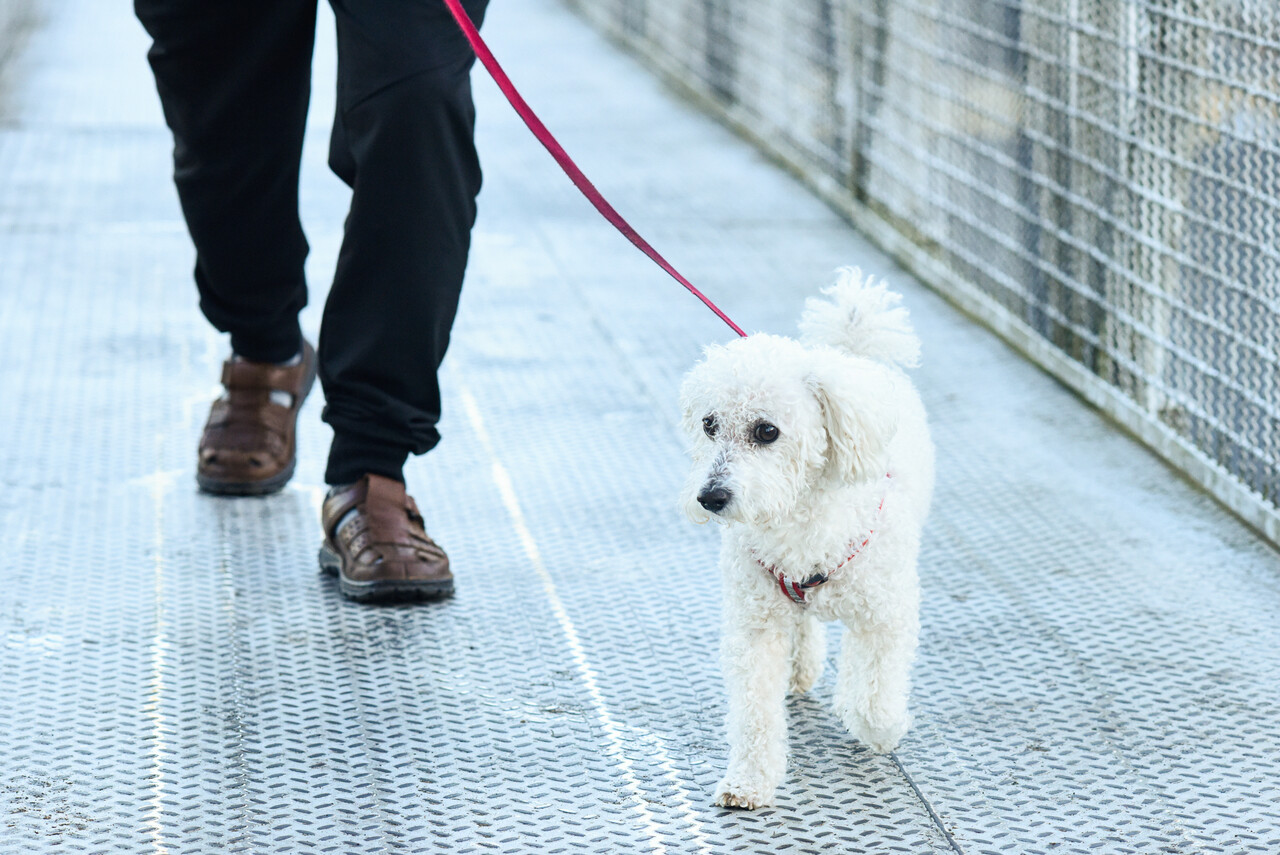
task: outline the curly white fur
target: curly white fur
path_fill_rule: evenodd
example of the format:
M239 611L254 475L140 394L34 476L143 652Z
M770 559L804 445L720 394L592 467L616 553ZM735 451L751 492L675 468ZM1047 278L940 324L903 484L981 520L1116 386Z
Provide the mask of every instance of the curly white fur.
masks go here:
M718 805L749 808L770 804L786 766L785 694L808 691L820 677L825 656L822 620L840 620L845 628L835 689L835 710L851 733L875 752L891 752L908 729L909 672L918 637L917 553L933 487L934 454L922 401L901 367L916 364L920 348L897 294L863 280L857 270L844 270L824 300L807 301L800 341L762 333L711 348L685 378L681 393L684 426L690 437L694 465L681 499L687 514L699 523L713 517L725 523L720 562L723 587L722 665L729 696L729 767L714 796ZM829 572L830 580L809 592L803 605L789 599L763 565L774 565L794 580ZM855 543L875 531L854 560L835 571Z

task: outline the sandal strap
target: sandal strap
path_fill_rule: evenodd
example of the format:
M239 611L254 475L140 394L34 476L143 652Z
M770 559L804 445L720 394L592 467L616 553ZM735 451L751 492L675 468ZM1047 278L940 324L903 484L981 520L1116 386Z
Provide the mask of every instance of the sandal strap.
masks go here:
M324 533L331 543L337 544L336 528L341 521L351 510L356 508L365 500L367 479L362 479L341 490L326 497L323 503L321 513L324 526Z
M368 518L369 528L386 537L392 538L387 542L398 543L401 537L411 535L411 522L408 512L408 500L405 485L398 481L386 478L371 478L365 477L365 498L363 512Z
M285 437L293 430L295 423L295 416L293 412L268 400L253 401L220 399L213 403L206 427L213 428L264 428Z
M252 450L262 447L265 440L267 445L263 450L274 455L287 455L289 451L289 438L294 426L294 415L292 411L266 401L251 404L241 401L218 400L212 406L201 443L202 447L226 450Z
M223 363L221 383L229 391L260 391L267 392L276 391L290 394L295 400L300 397L305 379L305 372L298 370L298 365L288 366L265 363L257 363L240 360L228 360Z

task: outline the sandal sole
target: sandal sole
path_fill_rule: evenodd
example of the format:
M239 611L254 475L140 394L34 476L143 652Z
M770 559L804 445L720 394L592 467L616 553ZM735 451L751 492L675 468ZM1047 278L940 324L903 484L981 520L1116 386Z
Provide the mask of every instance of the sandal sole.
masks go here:
M352 581L342 573L341 558L327 543L321 546L318 556L319 565L322 572L337 578L339 592L347 599L361 603L400 603L442 600L452 596L454 589L453 580L422 582L413 582L402 580L382 580L363 582Z
M281 472L270 478L255 482L230 482L214 479L197 472L196 479L200 490L210 494L222 496L262 496L277 492L284 488L295 472L296 458Z

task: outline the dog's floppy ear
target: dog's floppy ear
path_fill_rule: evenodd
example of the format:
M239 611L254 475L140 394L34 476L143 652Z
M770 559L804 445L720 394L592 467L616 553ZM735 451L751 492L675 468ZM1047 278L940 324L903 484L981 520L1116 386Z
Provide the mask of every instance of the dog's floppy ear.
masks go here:
M693 440L702 435L701 419L706 415L710 402L710 367L705 359L687 373L682 382L679 395L681 411L681 425L687 439ZM712 349L708 348L706 352L710 353Z
M827 472L850 484L884 476L886 469L884 454L897 428L899 392L894 376L881 366L866 360L826 352L816 362L807 381L820 406L828 439Z

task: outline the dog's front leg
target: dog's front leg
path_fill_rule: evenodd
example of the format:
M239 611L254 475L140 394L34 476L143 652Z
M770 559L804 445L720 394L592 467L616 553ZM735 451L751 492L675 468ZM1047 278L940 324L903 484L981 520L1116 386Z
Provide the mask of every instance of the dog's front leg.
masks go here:
M835 710L852 735L878 754L893 751L910 726L908 703L910 669L917 643L918 625L913 615L894 623L888 622L873 629L845 625L835 691Z
M772 803L774 793L785 773L787 744L784 700L789 680L791 649L790 628L776 625L757 616L752 619L741 613L734 614L730 605L726 604L726 616L721 645L721 662L728 694L728 718L729 763L727 773L716 789L715 802L719 806L753 809Z
M820 620L811 615L804 615L797 623L793 640L792 669L789 690L790 694L802 694L809 691L817 682L823 671L826 648L825 630Z

